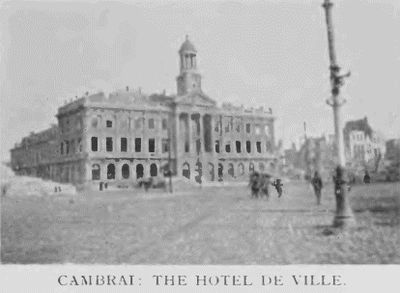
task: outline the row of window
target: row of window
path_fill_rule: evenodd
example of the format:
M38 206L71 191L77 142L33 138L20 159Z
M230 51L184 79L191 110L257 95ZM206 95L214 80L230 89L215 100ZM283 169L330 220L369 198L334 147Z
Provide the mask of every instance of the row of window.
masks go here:
M240 141L235 141L234 145L236 153L240 153L244 152L242 149L242 142ZM248 140L247 140L245 144L245 149L247 153L252 153L252 142ZM262 142L260 141L256 141L255 146L256 144L256 152L258 153L262 153ZM220 141L216 139L215 144L215 150L216 154L221 152ZM231 148L231 142L226 142L225 145L225 153L231 153L232 149ZM267 152L271 152L272 150L272 145L270 141L267 141L265 151Z
M115 164L111 163L107 165L107 177L105 177L109 180L114 180L116 177L116 169ZM101 178L101 169L99 164L93 164L92 167L92 180L100 180ZM121 168L121 175L123 179L129 179L130 177L130 168L128 164L123 164ZM136 178L138 179L144 177L144 166L141 164L137 164L135 168L136 174ZM154 163L150 165L150 176L154 177L158 175L158 169L157 165Z
M214 163L208 163L207 169L208 169L211 181L215 181L215 177L217 174L218 181L222 181L224 174L224 166L222 163L218 163L217 168L217 173L216 175ZM192 171L188 162L184 162L182 166L182 176L191 179L191 172L194 172L198 174L199 170L195 167ZM228 163L226 166L227 170L227 174L231 176L232 178L235 177L235 167L233 163ZM237 165L237 176L241 176L245 175L245 166L242 162ZM267 168L263 162L258 162L258 171L262 172ZM249 173L255 172L255 166L253 162L250 162L248 168ZM274 164L270 163L269 167L274 169Z
M353 133L352 136L354 140L361 141L364 139L364 135L361 133Z
M120 152L127 152L128 150L128 139L125 137L121 137L120 140ZM99 144L98 137L91 137L91 149L94 153L95 152L99 151ZM114 145L113 138L111 137L106 137L106 151L109 152L113 152L114 150ZM149 138L148 141L148 152L150 153L154 153L156 149L156 142L155 138ZM142 152L142 139L140 138L135 138L134 143L134 151L137 152ZM168 139L162 139L162 153L167 153L169 149L169 143Z
M128 152L128 139L125 137L120 137L120 152ZM98 137L91 137L91 151L95 152L99 151L99 144ZM114 148L113 137L106 137L106 152L113 152ZM156 148L156 140L153 138L148 138L148 153L154 153ZM134 143L134 152L142 152L142 138L135 138ZM168 139L162 139L162 153L168 152L169 148L169 143ZM235 147L236 153L242 153L242 141L235 141ZM252 143L248 140L245 145L246 153L252 153ZM256 141L256 153L262 153L262 141ZM216 139L215 144L215 153L221 153L220 145L220 141ZM272 146L270 141L267 141L265 152L272 152ZM231 153L231 143L227 142L225 145L225 153ZM184 145L185 153L190 151L189 145L186 141ZM197 152L200 152L200 140L196 145ZM208 151L208 149L205 150Z
M144 118L135 118L133 129L141 129ZM228 133L233 130L233 123L229 121L224 128L225 133ZM155 129L155 119L149 117L148 122L148 129ZM102 118L94 117L92 119L92 127L97 128L101 119ZM260 136L262 127L259 123L254 126L254 133ZM162 130L166 130L168 127L168 123L165 117L161 122ZM113 120L106 120L106 128L113 128L114 126ZM251 123L246 123L245 125L246 133L251 134ZM268 125L264 125L264 130L265 134L269 136L270 134L270 129ZM216 123L215 130L216 132L220 132L221 128L222 122L218 122L220 123ZM128 128L128 121L121 121L121 128ZM237 124L235 128L237 132L241 132L242 124Z
M68 132L74 130L82 130L83 126L82 120L81 117L77 116L72 116L74 117L67 117L59 120L59 125L62 132Z
M60 153L61 155L65 155L82 152L82 143L81 138L80 138L75 141L76 140L69 140L71 141L66 140L62 141L60 145Z
M233 122L228 122L223 129L225 133L233 132ZM262 126L259 124L255 124L254 127L254 132L256 135L260 135L262 131ZM215 132L222 132L222 122L218 122L220 123L216 123L215 128L214 127ZM252 124L250 123L246 123L245 125L245 129L248 134L252 133ZM268 125L264 125L264 133L268 136L270 136L270 129ZM242 124L238 123L235 127L236 132L241 132L242 126Z
M132 128L137 129L141 129L144 121L144 118L137 118L133 120L133 123ZM101 117L93 117L91 123L92 127L94 128L98 128L99 126L99 121L101 121ZM155 120L156 119L150 118L147 120L148 124L148 129L155 129L156 125ZM128 124L130 124L130 119L128 120L122 120L120 123L120 127L123 128L128 128ZM166 118L162 119L161 124L162 130L166 130L168 127L168 123ZM112 120L106 120L105 123L106 128L113 128L114 126L114 121Z

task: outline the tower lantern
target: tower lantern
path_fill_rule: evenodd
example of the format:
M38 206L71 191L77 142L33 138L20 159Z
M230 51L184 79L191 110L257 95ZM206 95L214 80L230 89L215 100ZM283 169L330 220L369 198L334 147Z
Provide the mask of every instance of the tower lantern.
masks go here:
M189 39L188 35L186 35L186 40L181 46L179 51L180 61L180 73L177 79L177 89L178 95L184 95L193 91L201 91L201 76L197 70L197 58L196 60L197 53L196 49Z

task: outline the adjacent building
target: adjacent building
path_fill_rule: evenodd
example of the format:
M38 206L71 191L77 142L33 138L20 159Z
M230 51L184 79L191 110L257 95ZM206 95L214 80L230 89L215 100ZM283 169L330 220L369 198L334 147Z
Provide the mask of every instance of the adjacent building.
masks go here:
M382 135L372 129L368 122L367 116L362 119L346 122L344 129L345 152L347 164L350 166L366 166L371 165L371 167L377 165L385 155L385 141Z
M101 92L84 96L60 107L56 116L59 124L39 133L33 133L24 139L11 150L11 163L15 173L36 176L60 182L67 182L94 188L101 188L104 184L125 187L131 185L141 178L161 175L167 170L171 170L177 176L181 176L198 183L214 181L245 180L253 170L273 170L276 166L274 119L271 109L236 107L230 104L219 105L202 91L201 77L197 67L197 50L187 37L179 51L180 72L177 78L177 95L157 94L147 95L138 90L133 90L128 87L107 95Z

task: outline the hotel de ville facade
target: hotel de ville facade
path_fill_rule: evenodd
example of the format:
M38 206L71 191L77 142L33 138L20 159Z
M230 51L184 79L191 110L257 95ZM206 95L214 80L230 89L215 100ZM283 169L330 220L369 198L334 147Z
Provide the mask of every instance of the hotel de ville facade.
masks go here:
M247 180L250 172L254 170L264 171L275 171L277 159L275 151L274 120L271 109L236 107L230 104L219 105L202 91L201 78L197 68L197 50L187 37L179 51L180 72L177 78L177 95L157 94L147 95L138 90L126 88L107 95L101 92L93 94L87 94L60 107L56 115L58 124L38 133L32 133L26 137L11 150L11 165L16 174L40 177L57 182L70 183L87 188L98 189L100 185L117 186L124 187L134 185L138 179L153 176L163 176L169 165L173 175L199 183Z

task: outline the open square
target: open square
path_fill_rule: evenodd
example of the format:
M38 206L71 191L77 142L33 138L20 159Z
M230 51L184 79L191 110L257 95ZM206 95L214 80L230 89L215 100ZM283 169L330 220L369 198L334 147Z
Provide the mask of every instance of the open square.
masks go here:
M1 197L1 258L4 263L37 263L134 264L258 264L266 265L279 264L369 264L400 263L400 183L354 186L349 194L350 200L357 222L355 227L342 232L331 229L335 206L332 186L327 186L323 192L321 205L317 207L312 190L304 183L285 184L283 197L278 199L275 190L271 191L270 199L250 199L248 187L240 186L195 188L186 192L177 192L173 195L159 191L148 191L91 192L74 196L32 197Z

